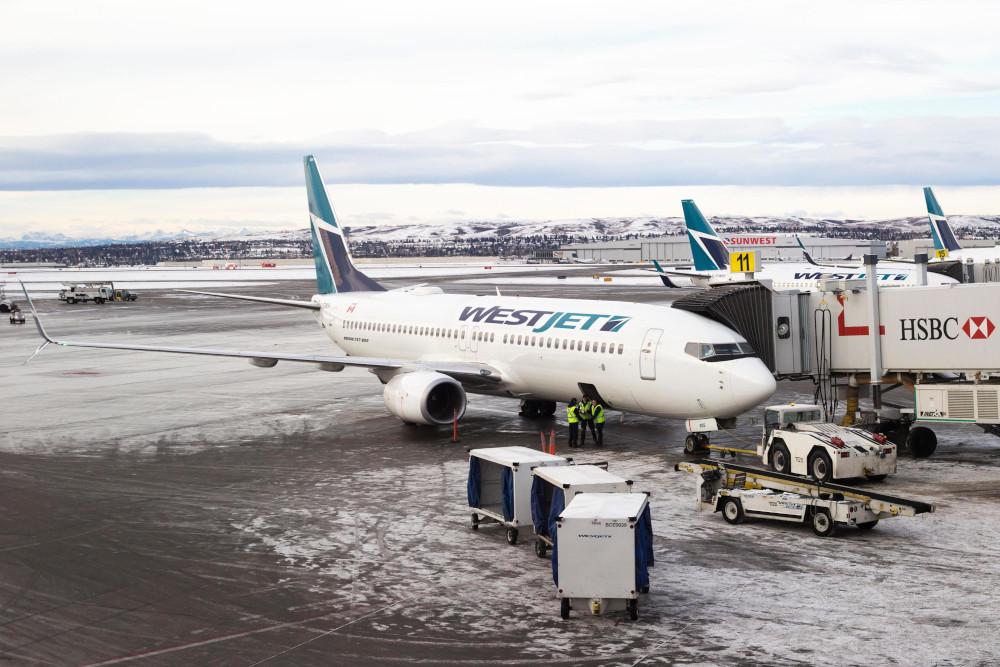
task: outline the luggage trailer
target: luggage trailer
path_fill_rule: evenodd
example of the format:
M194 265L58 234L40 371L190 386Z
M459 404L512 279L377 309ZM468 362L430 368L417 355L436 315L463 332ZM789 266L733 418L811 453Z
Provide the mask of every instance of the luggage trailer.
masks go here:
M699 508L720 512L728 523L737 524L748 518L761 518L809 524L818 536L832 536L838 527L853 526L866 530L874 528L880 519L934 512L934 505L925 502L897 497L845 485L818 482L793 475L729 463L703 460L696 462L683 462L675 465L675 470L696 473L696 490Z
M469 472L467 486L468 505L472 510L472 529L477 531L482 523L498 523L506 528L506 539L509 545L516 544L521 526L531 522L531 499L532 469L538 467L571 465L572 459L520 446L469 449Z
M627 493L631 491L633 481L624 479L607 471L607 462L594 464L537 467L532 470L533 478L531 489L531 513L533 526L536 537L535 546L535 554L541 558L546 557L548 549L552 546L552 536L558 516L579 492L620 492Z
M624 609L632 620L637 620L639 595L649 591L649 569L654 563L652 526L647 494L643 493L577 493L557 518L553 535L552 567L562 619L569 619L571 609L588 609L593 616Z

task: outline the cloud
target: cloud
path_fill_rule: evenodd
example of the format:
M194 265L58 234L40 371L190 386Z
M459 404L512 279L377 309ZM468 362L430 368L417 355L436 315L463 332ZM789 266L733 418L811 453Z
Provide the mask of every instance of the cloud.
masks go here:
M915 117L875 122L843 117L794 128L777 119L719 119L592 124L547 125L520 130L479 127L466 121L421 131L393 134L377 131L341 133L311 142L232 142L194 133L92 133L31 137L0 137L0 190L35 190L287 186L301 182L301 156L315 153L329 183L466 183L508 186L788 185L993 184L1000 180L1000 117L967 118Z

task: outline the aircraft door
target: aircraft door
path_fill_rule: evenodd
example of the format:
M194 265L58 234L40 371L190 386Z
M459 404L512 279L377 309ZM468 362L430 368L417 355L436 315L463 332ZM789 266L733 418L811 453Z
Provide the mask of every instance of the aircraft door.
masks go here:
M469 347L470 351L474 352L478 352L478 338L480 330L479 326L472 326L472 336L469 342Z
M641 346L639 362L640 374L641 379L646 380L656 380L656 353L660 339L663 333L663 329L649 329L646 333Z

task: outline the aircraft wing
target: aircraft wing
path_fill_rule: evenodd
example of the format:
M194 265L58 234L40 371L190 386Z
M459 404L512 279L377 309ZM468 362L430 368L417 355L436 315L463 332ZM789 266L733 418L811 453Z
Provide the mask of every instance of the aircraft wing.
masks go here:
M271 367L282 361L317 364L322 370L339 371L348 366L368 368L372 370L433 370L449 376L463 383L478 384L498 384L503 380L498 370L486 364L467 362L429 361L338 355L303 355L271 352L239 351L209 348L194 348L135 344L61 340L52 338L45 329L26 290L22 286L38 331L43 339L42 345L37 349L31 359L49 344L67 347L75 347L183 354L247 359L256 366Z
M282 299L222 293L181 289L180 292L241 300L250 301L315 310L320 310L321 306L314 302L289 299Z

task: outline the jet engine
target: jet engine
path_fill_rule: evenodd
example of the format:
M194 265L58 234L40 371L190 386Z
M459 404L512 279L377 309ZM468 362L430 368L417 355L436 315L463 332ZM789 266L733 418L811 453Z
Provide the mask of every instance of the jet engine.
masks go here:
M433 425L450 424L455 417L461 418L464 414L467 402L465 391L459 382L449 376L433 371L413 371L399 374L390 379L385 386L383 396L387 409L405 422Z

